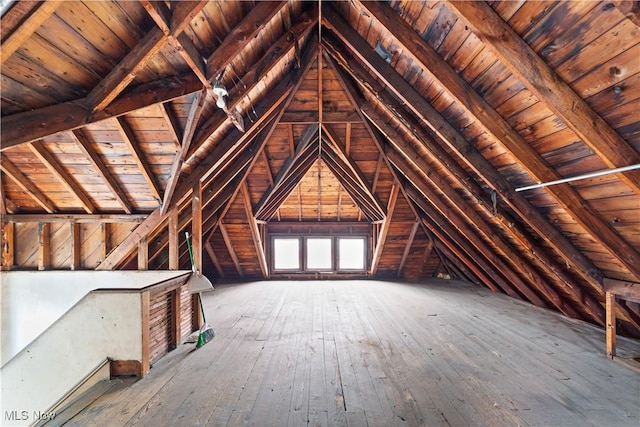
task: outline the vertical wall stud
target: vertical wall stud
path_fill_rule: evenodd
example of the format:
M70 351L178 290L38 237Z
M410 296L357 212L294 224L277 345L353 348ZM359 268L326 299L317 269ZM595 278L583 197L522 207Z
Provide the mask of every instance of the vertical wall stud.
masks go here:
M81 263L81 234L80 224L73 222L69 223L70 235L71 249L70 270L78 270L82 268Z
M108 223L101 222L100 224L101 246L101 261L105 260L109 252L109 247L108 243L109 235L109 230Z
M202 274L202 187L199 179L194 185L192 199L192 247L194 260L194 264L197 270ZM202 316L202 310L198 298L198 294L193 295L192 303L194 310L194 323L199 328L203 325Z
M146 237L140 239L138 246L138 270L148 270L149 253L148 246L148 241Z
M50 254L51 244L51 223L46 223L40 222L38 226L38 270L45 270L50 267L51 253Z
M0 243L1 247L0 248L2 256L1 270L11 270L15 263L15 224L12 222L6 222L2 227Z
M607 357L613 359L616 355L616 316L615 311L616 305L615 298L615 294L607 291L605 295L606 301L606 319L605 323L606 327L606 337Z
M169 246L169 270L179 270L179 247L178 224L178 211L174 207L169 213L168 224Z
M149 315L150 307L150 294L148 290L141 293L141 329L142 352L141 357L141 368L140 377L144 377L148 372L150 368L150 313Z

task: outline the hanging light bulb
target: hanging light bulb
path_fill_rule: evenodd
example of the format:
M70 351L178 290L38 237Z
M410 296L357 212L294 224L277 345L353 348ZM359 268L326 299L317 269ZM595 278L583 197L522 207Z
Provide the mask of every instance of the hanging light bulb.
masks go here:
M226 88L222 85L220 81L218 79L214 82L213 91L213 92L216 97L216 103L217 107L222 109L226 107L226 103L225 96L228 96L228 92Z
M216 104L218 108L222 109L226 107L226 102L224 98L225 95L217 93L217 99Z

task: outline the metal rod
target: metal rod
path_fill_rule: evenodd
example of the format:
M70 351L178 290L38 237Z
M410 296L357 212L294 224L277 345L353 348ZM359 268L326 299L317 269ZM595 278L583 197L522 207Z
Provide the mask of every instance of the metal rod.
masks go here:
M548 182L544 183L540 183L528 186L517 188L514 190L517 192L530 190L574 181L592 178L617 173L625 172L637 169L640 169L640 164L636 164L627 166L599 171L573 177L566 178Z

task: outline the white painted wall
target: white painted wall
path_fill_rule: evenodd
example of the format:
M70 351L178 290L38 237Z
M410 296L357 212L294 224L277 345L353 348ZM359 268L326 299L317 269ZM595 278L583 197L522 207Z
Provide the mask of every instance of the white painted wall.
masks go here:
M45 333L41 334L18 355L5 364L0 371L2 379L2 395L0 413L2 417L2 425L29 425L37 421L37 414L45 412L70 390L80 382L107 357L122 360L142 360L141 294L137 292L101 290L89 293L49 327Z
M6 363L92 290L99 289L127 288L140 289L172 278L187 273L187 271L28 271L11 271L9 272L0 272L0 303L1 307L0 320L2 337L0 359L0 366Z

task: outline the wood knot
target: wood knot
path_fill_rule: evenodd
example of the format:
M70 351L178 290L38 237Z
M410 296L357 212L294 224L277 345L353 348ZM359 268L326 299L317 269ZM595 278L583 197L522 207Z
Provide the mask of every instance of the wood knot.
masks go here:
M602 11L609 11L615 9L615 5L611 2L606 4L602 7Z

